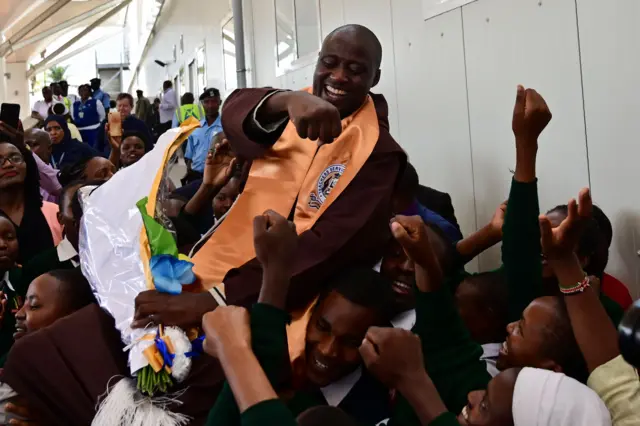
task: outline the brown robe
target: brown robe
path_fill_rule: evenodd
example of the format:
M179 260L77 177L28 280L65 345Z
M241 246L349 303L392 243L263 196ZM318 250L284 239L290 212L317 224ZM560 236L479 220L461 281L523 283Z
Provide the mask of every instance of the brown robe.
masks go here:
M387 104L382 95L372 95L376 108L380 129L380 135L374 150L351 183L329 207L310 230L300 234L297 255L294 261L293 275L288 298L288 308L293 311L304 308L318 295L328 278L342 268L357 264L373 266L382 256L384 247L391 236L389 229L389 221L391 214L391 199L398 176L406 164L406 154L389 134ZM253 117L253 112L262 99L275 89L241 89L232 93L225 103L222 113L222 122L225 133L235 152L241 157L252 160L261 156L278 140L286 125L271 133L253 133L249 124ZM228 272L224 279L226 303L248 307L256 302L260 290L262 270L258 261L253 259L240 267Z
M83 426L91 424L101 397L107 391L107 384L115 385L119 377L128 376L127 353L123 352L123 342L111 316L94 304L57 321L51 326L24 337L15 344L9 354L1 379L12 387L17 393L25 398L44 425ZM179 399L182 404L172 407L173 411L185 414L193 418L189 425L204 425L209 411L222 387L224 377L218 361L204 354L194 358L189 377L182 383L173 387L174 391L186 390Z

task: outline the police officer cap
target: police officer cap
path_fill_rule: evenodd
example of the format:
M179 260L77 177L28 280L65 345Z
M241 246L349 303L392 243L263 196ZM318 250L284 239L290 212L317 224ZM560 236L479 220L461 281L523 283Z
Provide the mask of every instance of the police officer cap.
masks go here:
M93 78L89 81L92 83L97 82L97 83L101 83L101 79L99 78Z
M207 88L202 94L199 98L200 102L207 98L212 97L220 97L220 93L218 89L214 88Z

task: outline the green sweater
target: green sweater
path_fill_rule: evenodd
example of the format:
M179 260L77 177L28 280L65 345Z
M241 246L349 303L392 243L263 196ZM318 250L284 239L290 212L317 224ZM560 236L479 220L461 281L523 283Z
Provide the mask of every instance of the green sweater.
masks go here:
M419 293L417 299L415 332L421 337L427 370L449 410L459 412L466 403L467 393L473 390L485 388L490 378L485 365L480 359L482 352L481 346L472 341L456 310L451 292L444 286L440 291L429 293ZM289 319L287 314L268 305L256 304L251 312L252 345L256 356L276 391L287 381L290 370L286 337L286 325ZM224 387L209 415L207 426L243 425L256 424L244 422L250 410L240 415L230 387L225 383ZM390 425L420 425L419 421L405 399L399 396ZM290 416L296 415L309 408L325 403L311 394L298 392L286 404ZM257 406L252 408L251 418L256 420L258 412L271 416L271 409ZM446 425L445 420L439 419L434 425ZM282 422L289 421L283 417Z
M542 251L538 217L540 213L538 198L537 181L525 183L512 180L508 206L503 227L502 256L502 266L496 270L504 273L508 289L508 309L510 322L517 321L521 318L522 313L533 300L546 294L543 287L541 255ZM612 322L617 326L625 313L618 304L602 293L600 299ZM453 282L454 286L465 277L473 274L464 273L458 276L459 280ZM459 261L458 266L465 261Z

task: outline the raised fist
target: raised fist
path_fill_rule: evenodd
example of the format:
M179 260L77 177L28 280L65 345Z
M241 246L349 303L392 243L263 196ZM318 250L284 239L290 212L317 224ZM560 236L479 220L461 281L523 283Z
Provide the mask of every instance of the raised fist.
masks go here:
M526 89L519 84L517 91L517 95L513 114L512 127L514 133L517 141L526 141L535 142L551 120L552 115L543 97L533 89Z

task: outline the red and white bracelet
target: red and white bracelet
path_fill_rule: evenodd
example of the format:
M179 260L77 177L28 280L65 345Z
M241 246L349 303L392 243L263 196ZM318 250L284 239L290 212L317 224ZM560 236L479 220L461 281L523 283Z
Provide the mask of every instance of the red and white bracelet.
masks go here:
M585 275L584 279L575 285L571 287L564 287L560 286L560 290L562 294L566 295L570 295L584 292L585 289L591 286L591 281L589 276Z

